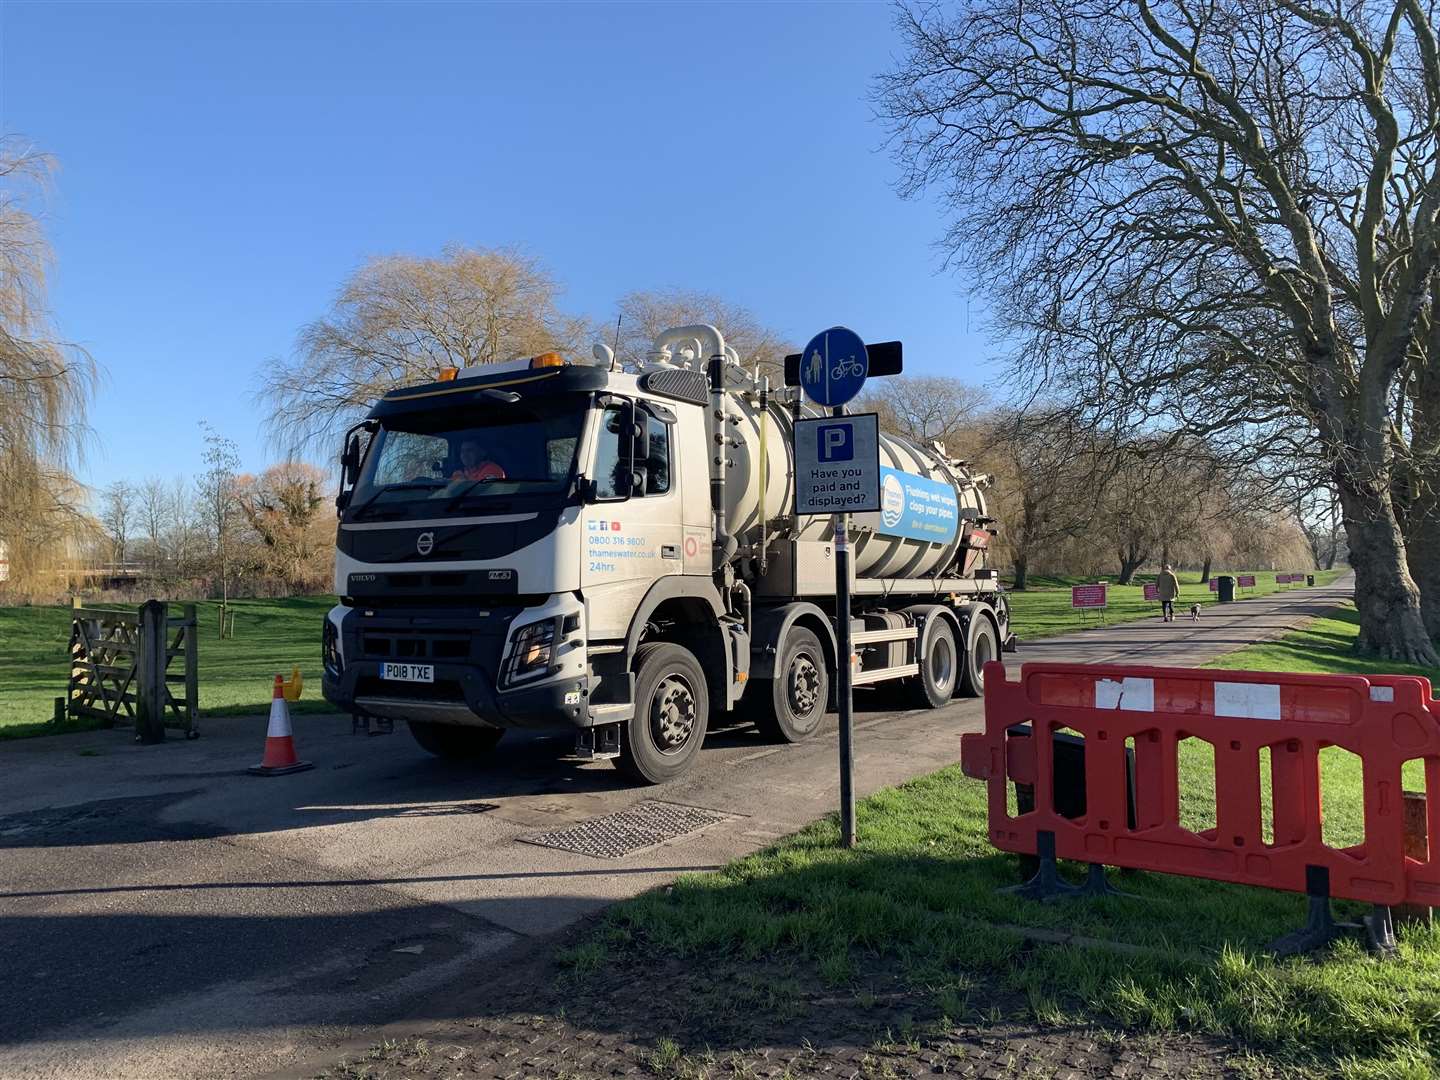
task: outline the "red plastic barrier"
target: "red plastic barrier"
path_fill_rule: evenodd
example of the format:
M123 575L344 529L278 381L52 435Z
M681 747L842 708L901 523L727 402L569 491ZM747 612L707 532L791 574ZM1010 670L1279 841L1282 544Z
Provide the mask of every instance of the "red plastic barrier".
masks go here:
M987 781L990 841L1000 850L1036 855L1039 832L1053 832L1058 858L1307 892L1307 867L1328 869L1330 895L1384 905L1440 905L1440 712L1425 678L1398 676L1365 677L1069 664L1024 664L1017 682L1008 681L1003 662L985 666L986 731L962 736L962 766L966 775ZM1363 761L1364 842L1342 849L1323 843L1319 752L1327 746L1342 747ZM1179 743L1190 736L1211 743L1215 760L1215 828L1195 833L1180 825ZM1071 820L1056 812L1052 737L1061 728L1084 737L1085 815ZM1401 770L1405 761L1425 760L1429 846L1425 861L1405 857ZM1012 817L1007 811L1006 779L1034 785L1034 810ZM1272 824L1269 842L1262 822L1261 749L1270 750ZM1127 821L1126 742L1135 753L1135 827ZM1025 723L1036 738L1007 730Z

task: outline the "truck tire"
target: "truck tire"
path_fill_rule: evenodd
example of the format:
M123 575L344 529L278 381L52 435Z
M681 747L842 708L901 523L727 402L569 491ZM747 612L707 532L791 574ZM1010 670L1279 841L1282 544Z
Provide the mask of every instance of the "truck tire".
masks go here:
M980 697L983 693L983 668L985 663L995 660L1000 656L998 637L994 625L987 616L977 613L971 619L968 635L969 639L961 668L960 693L967 697Z
M745 701L754 698L756 727L767 737L788 743L795 743L808 738L817 730L827 710L830 692L828 666L821 642L812 630L792 626L775 661L775 678L756 681L747 691Z
M954 632L947 617L936 613L927 620L917 659L919 670L917 675L908 680L912 699L918 707L940 708L954 696L959 668L959 659Z
M709 704L705 673L693 654L678 644L663 642L644 643L637 651L635 690L635 714L625 727L617 767L632 777L654 784L665 783L685 773L692 765L704 741L708 723Z
M421 747L435 756L449 760L474 760L489 756L505 733L504 729L474 726L464 726L416 721L408 721L412 734Z

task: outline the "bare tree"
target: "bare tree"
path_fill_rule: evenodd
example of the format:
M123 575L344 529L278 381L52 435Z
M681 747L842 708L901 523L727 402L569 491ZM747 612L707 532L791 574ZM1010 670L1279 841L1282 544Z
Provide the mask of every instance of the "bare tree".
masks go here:
M258 477L240 477L236 490L237 505L260 542L262 569L277 578L290 591L304 591L323 585L333 565L333 525L321 511L327 502L324 491L327 477L323 470L306 463L288 462L272 466Z
M980 460L996 477L990 496L994 513L1000 522L999 541L1010 557L1016 590L1026 588L1030 569L1048 556L1057 567L1062 547L1068 541L1087 533L1096 521L1100 508L1097 456L1089 433L1075 429L1064 412L1028 414L1014 409L999 412L986 427Z
M395 255L370 259L344 282L329 314L301 329L293 358L272 362L265 371L258 397L273 409L271 435L288 450L319 441L356 419L374 400L395 387L436 377L441 369L499 362L556 349L573 352L584 345L588 330L583 321L562 315L557 306L559 288L549 272L535 259L512 249L480 249L450 246L437 259Z
M128 545L136 515L136 488L127 481L119 480L107 486L103 493L100 519L112 544L112 558L115 563L125 563Z
M1344 549L1344 532L1339 503L1332 489L1324 486L1296 495L1293 508L1294 518L1306 540L1315 565L1322 569L1331 570ZM1419 560L1413 557L1416 553L1412 552L1412 561L1418 565Z
M166 538L169 504L168 492L163 481L157 477L147 477L138 488L137 495L138 527L145 540L146 557L152 574L157 572L165 561Z
M902 375L875 381L855 407L857 411L875 411L883 429L905 436L925 447L938 440L958 453L958 442L963 435L975 430L989 401L989 392L950 376L924 375Z
M96 373L86 352L60 339L52 323L46 295L46 274L52 254L30 204L42 194L52 161L11 136L0 139L0 540L6 544L11 570L11 591L19 591L55 564L69 562L89 524L80 508L81 493L70 472L83 440L85 412Z
M222 604L228 601L234 539L239 511L237 499L237 472L239 460L234 441L221 435L207 422L200 421L206 447L202 457L207 469L196 479L196 490L205 524L211 540Z
M750 310L714 294L700 291L670 289L657 291L636 291L623 296L618 303L618 356L622 362L634 364L644 360L658 334L669 328L699 324L716 325L747 368L758 367L777 384L783 374L783 357L792 350L784 335L764 325Z
M1361 651L1434 666L1440 659L1427 631L1391 492L1397 440L1392 408L1404 371L1440 364L1420 330L1435 312L1432 284L1440 255L1440 57L1431 5L1419 0L1347 5L1296 0L1219 0L1196 8L1182 0L1139 0L1121 5L1055 0L976 0L955 14L930 4L900 12L909 54L879 84L877 101L889 122L907 193L940 186L951 217L948 248L989 283L1022 341L1021 369L1029 378L1117 423L1170 423L1198 436L1230 434L1233 448L1259 456L1280 445L1311 445L1337 487L1357 579Z

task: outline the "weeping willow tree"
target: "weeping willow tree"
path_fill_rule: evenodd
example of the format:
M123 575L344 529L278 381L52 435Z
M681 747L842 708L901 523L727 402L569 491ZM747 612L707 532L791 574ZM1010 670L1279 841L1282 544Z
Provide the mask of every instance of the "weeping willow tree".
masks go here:
M30 208L50 175L51 160L12 138L0 138L0 542L8 552L9 580L0 583L0 593L11 599L27 599L62 591L93 529L83 509L83 493L71 471L81 449L86 408L96 373L86 352L58 338L46 300L46 273L52 256L38 219Z

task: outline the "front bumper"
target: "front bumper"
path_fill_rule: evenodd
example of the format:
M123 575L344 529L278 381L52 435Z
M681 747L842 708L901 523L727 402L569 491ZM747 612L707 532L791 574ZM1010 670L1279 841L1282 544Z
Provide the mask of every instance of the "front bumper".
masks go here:
M337 677L326 671L322 681L324 697L338 708L356 715L484 727L546 729L571 729L592 726L589 714L590 680L588 676L552 680L541 685L497 692L488 676L481 668L456 664L436 664L434 684L381 681L379 662L361 660L350 665Z
M488 600L483 607L451 601L448 605L381 607L339 605L328 614L322 692L332 704L355 715L467 726L569 730L592 726L590 702L596 679L586 664L582 605L574 594L557 594L538 602ZM511 680L521 629L549 622L554 624L550 667L525 679ZM392 661L431 665L434 682L422 683L381 679L382 666Z

